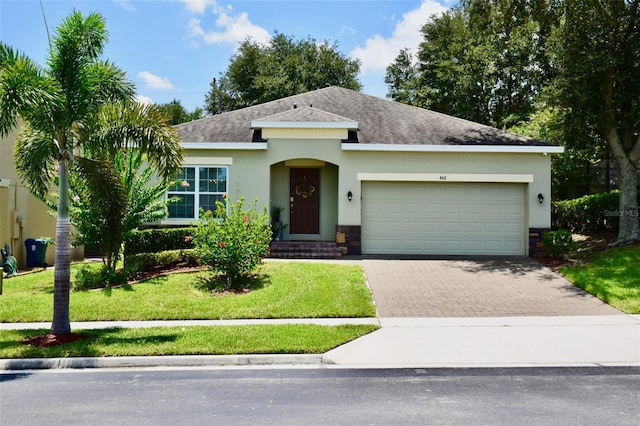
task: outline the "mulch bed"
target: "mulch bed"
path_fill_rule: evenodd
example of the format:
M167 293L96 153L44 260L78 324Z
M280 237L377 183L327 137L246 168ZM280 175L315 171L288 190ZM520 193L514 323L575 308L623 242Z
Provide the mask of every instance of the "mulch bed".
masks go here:
M48 333L34 337L30 337L23 339L21 343L35 347L50 347L57 346L63 344L72 343L76 341L83 340L90 338L90 336L84 335L79 333L57 334Z

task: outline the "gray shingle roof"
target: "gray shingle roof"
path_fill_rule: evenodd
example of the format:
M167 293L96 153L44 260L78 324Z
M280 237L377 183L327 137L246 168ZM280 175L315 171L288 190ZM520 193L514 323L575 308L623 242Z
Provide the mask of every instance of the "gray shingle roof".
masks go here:
M296 107L283 112L266 117L258 118L252 121L262 122L277 123L287 122L294 123L306 123L310 122L321 123L342 123L347 124L356 121L315 108L305 106L303 107Z
M252 121L265 121L265 117L272 121L312 121L321 117L320 122L326 122L329 113L338 116L337 120L354 121L358 123L358 139L360 144L460 145L518 145L541 146L552 144L504 132L498 129L428 110L391 101L343 88L333 86L309 92L177 125L182 142L251 142L253 136ZM294 103L299 108L293 109Z

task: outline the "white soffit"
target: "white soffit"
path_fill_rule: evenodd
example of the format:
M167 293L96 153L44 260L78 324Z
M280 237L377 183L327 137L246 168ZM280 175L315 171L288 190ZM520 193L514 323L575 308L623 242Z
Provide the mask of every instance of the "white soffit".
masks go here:
M264 129L268 128L283 129L347 129L354 130L358 129L358 122L271 122L251 121L251 127L255 129L256 128Z
M182 142L181 145L184 149L188 149L217 150L267 150L267 142L237 142L239 143L231 142L222 143L208 142Z
M370 144L342 143L342 151L362 151L385 152L441 152L445 153L449 152L454 153L528 153L555 154L564 152L564 147L560 146L530 146L508 145L413 145L403 144L399 145L389 144Z

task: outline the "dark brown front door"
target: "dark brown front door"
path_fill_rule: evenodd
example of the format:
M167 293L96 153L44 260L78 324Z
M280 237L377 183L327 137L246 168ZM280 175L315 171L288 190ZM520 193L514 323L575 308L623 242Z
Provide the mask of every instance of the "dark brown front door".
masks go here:
M291 168L290 173L290 234L319 234L319 182L320 172L318 168Z

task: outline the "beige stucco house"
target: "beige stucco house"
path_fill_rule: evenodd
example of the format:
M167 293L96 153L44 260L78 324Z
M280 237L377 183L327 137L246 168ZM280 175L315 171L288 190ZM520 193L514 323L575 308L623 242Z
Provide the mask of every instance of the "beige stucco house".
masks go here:
M344 254L528 255L540 240L541 231L550 228L550 173L551 155L562 152L562 147L507 133L483 125L336 87L322 89L187 123L177 126L186 154L181 179L183 183L171 189L166 196L179 196L181 202L169 205L169 216L160 225L171 226L192 224L201 209L215 209L215 202L227 193L233 200L244 196L249 203L258 198L258 207L282 207L281 221L286 224L283 240L337 242ZM0 247L8 244L22 269L26 262L25 239L55 236L55 218L48 213L45 205L30 194L16 174L12 154L17 132L0 140ZM54 260L54 248L48 248L46 261L51 265ZM74 257L82 257L81 248L74 251Z
M527 255L539 240L541 231L550 227L550 155L562 152L561 147L511 134L483 125L336 87L318 90L178 125L186 156L180 184L168 192L168 196L178 195L181 201L170 206L170 214L163 225L191 224L201 208L211 210L224 193L233 198L258 199L258 206L283 207L284 240L337 241L346 254Z
M10 251L17 260L19 269L24 269L26 262L26 252L25 241L30 238L55 238L55 217L48 213L48 209L44 203L31 195L25 186L19 179L16 172L13 159L13 152L18 129L14 129L7 137L0 139L0 247L8 246ZM46 254L46 261L50 266L54 261L54 248L48 247Z

